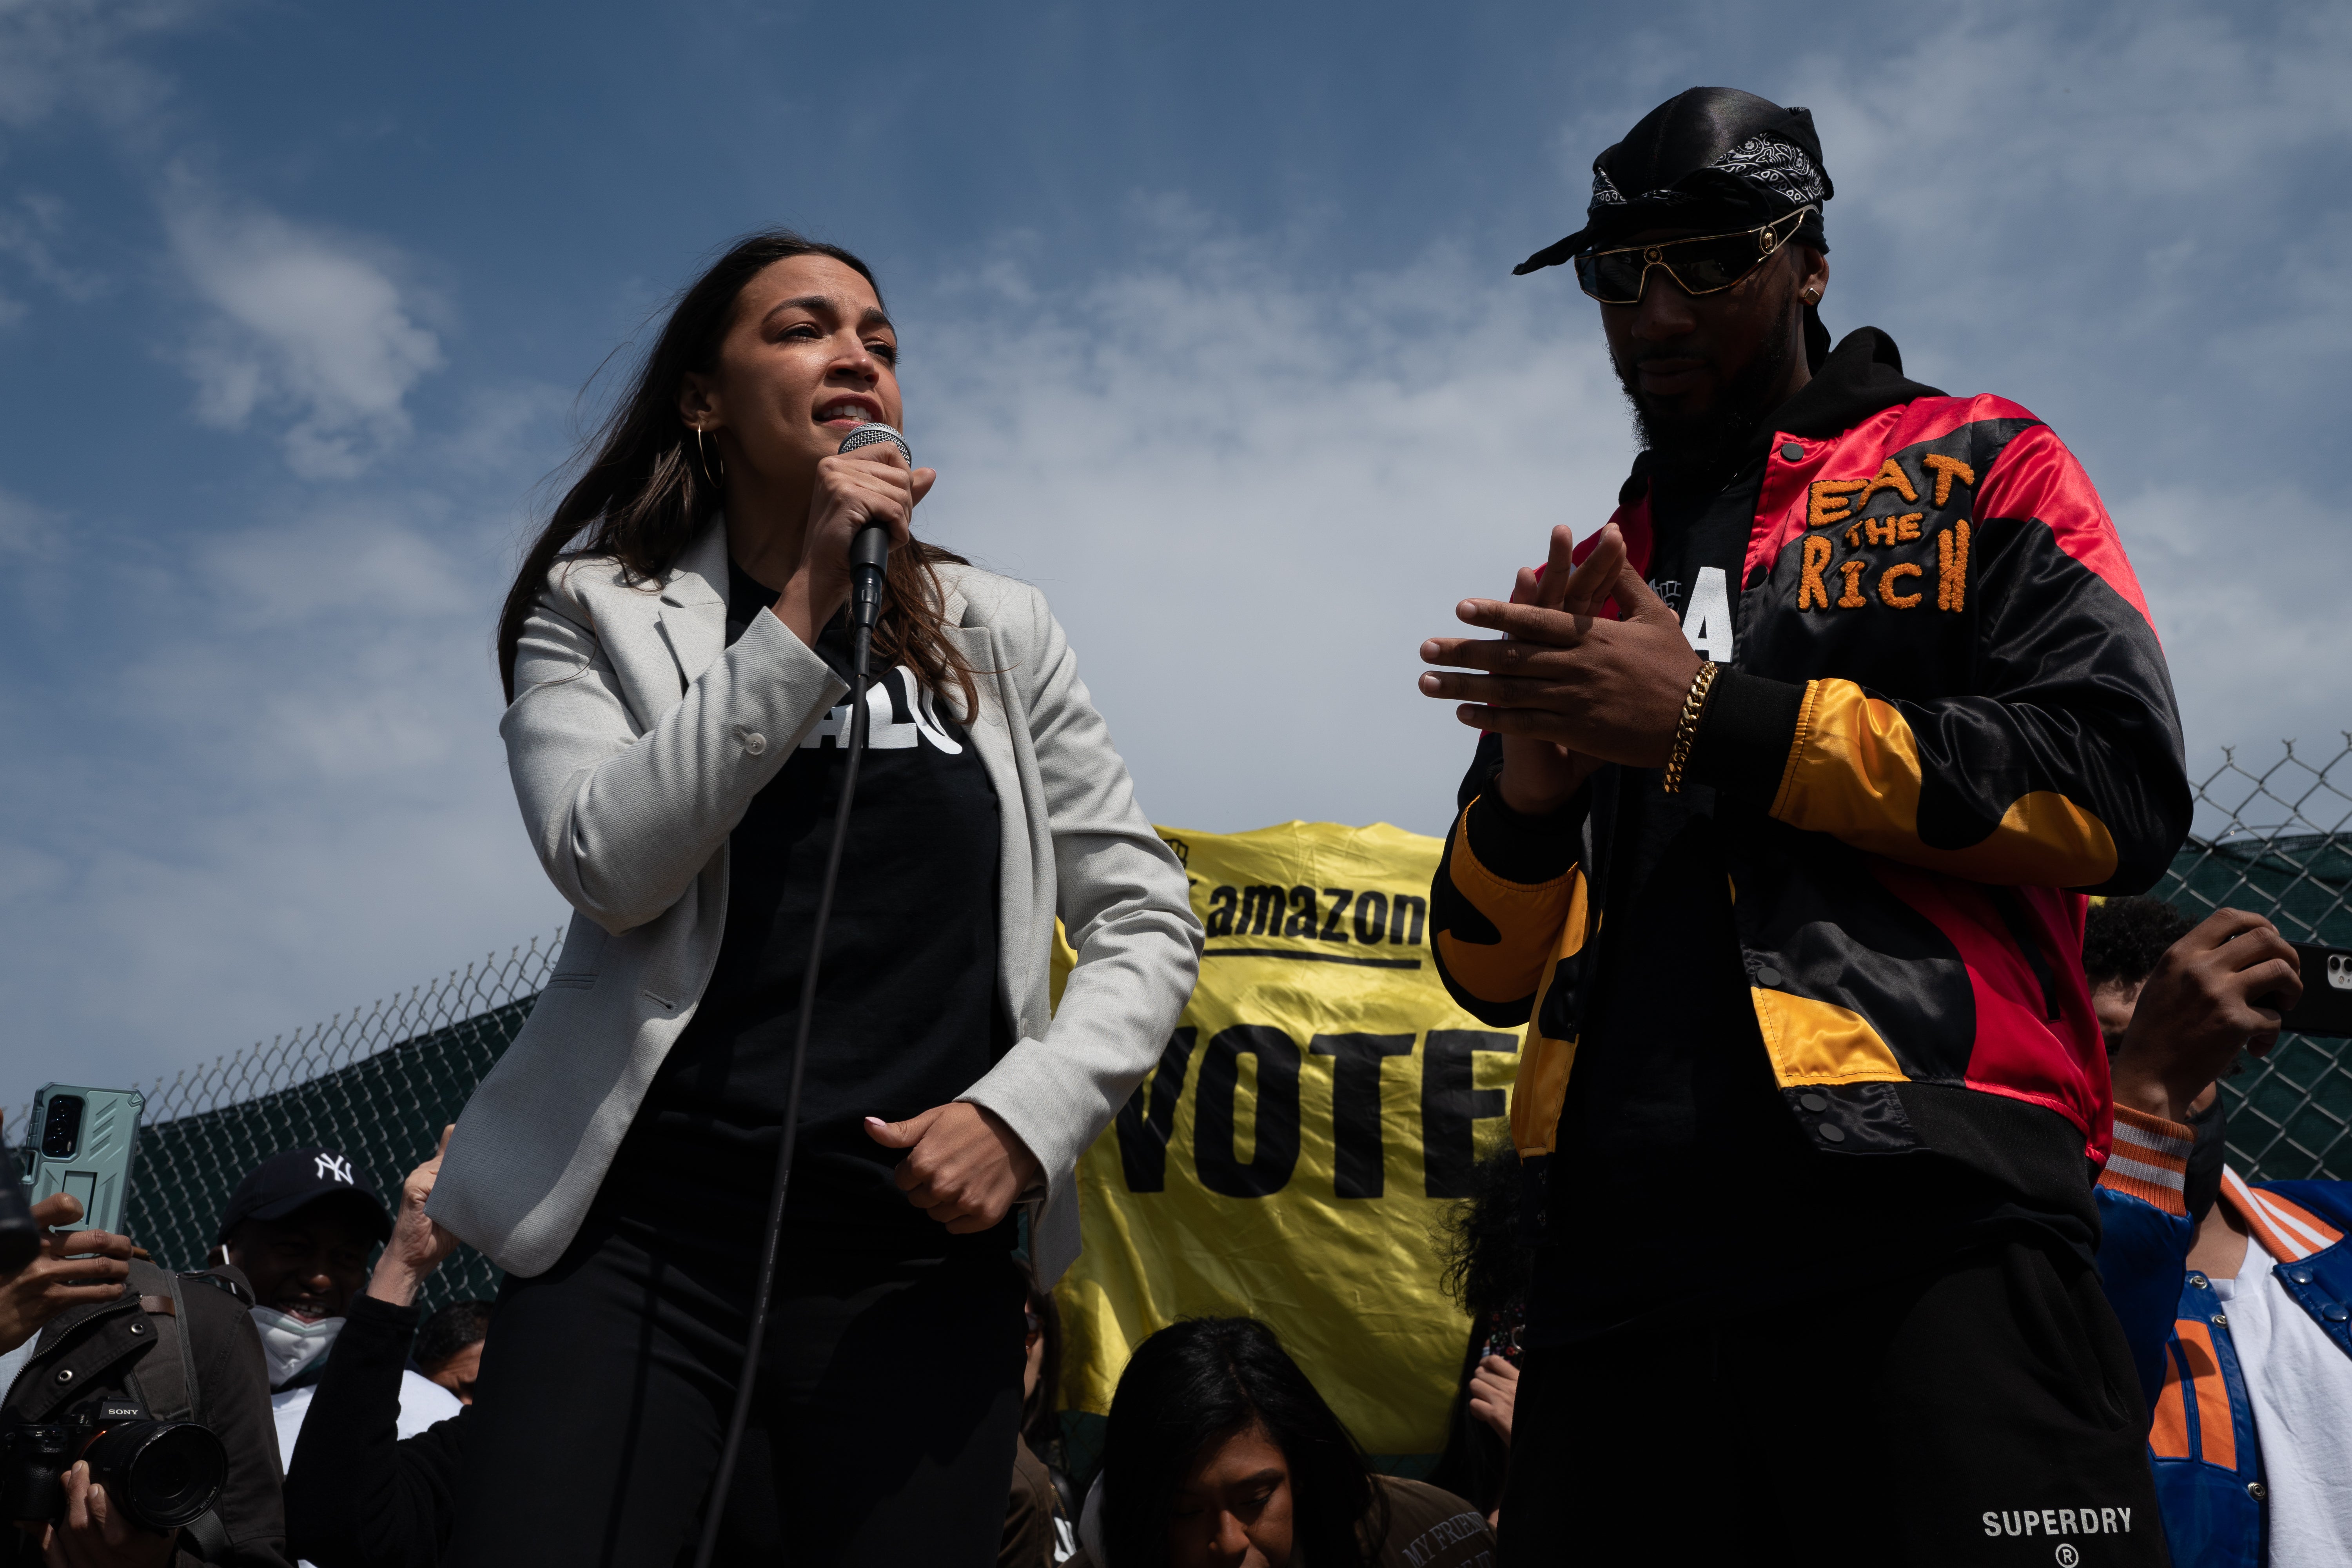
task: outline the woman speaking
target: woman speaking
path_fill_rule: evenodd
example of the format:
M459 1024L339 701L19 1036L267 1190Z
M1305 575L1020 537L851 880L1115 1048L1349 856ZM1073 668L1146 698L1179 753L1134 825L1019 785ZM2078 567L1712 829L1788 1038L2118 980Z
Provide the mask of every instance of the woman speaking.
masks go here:
M535 1561L668 1568L701 1523L742 1374L763 1233L793 1077L793 1043L850 747L849 548L860 527L879 522L891 537L856 779L814 1001L776 1289L720 1543L723 1562L979 1564L993 1561L1008 1498L1024 1366L1018 1213L1028 1212L1029 1268L1049 1285L1079 1251L1074 1163L1152 1063L1191 990L1201 941L1181 868L1153 832L1041 595L913 538L909 521L935 479L888 440L842 452L861 425L902 425L897 338L869 269L847 251L774 231L739 243L687 290L519 572L497 643L509 702L501 728L525 824L545 870L576 911L555 975L457 1123L430 1212L509 1271L478 1383L479 1436L448 1560L473 1568ZM1078 959L1049 1017L1048 951L1058 914Z

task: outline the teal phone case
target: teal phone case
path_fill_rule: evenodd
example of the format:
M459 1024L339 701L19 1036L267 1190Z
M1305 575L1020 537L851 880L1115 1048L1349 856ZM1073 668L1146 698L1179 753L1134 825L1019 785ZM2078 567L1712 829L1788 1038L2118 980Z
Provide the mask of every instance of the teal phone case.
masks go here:
M26 1147L28 1202L35 1203L59 1192L71 1194L82 1203L83 1217L67 1229L97 1229L121 1234L143 1098L138 1091L48 1084L36 1093ZM57 1113L72 1110L58 1103L69 1098L80 1100L79 1117L64 1117L72 1126L57 1125Z

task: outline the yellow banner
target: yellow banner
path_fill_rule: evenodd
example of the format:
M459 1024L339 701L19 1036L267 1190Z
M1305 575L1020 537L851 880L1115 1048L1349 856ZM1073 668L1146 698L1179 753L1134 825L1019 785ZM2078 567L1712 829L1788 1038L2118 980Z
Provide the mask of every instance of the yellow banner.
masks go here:
M1447 996L1430 953L1426 899L1441 841L1394 828L1296 822L1234 836L1161 830L1188 868L1194 909L1209 933L1197 988L1159 1065L1078 1166L1085 1252L1056 1290L1066 1330L1065 1407L1102 1415L1134 1345L1183 1316L1253 1315L1268 1322L1368 1452L1399 1458L1440 1451L1468 1322L1440 1289L1434 1238L1451 1200L1466 1195L1475 1158L1501 1139L1519 1037L1479 1024ZM1056 989L1071 954L1057 952Z

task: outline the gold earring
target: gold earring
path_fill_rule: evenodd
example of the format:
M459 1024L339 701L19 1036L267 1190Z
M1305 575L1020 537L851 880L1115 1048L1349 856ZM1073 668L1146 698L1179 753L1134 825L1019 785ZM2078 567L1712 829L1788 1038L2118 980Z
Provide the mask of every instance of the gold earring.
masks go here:
M704 442L705 430L699 425L693 426L697 453L706 481L716 493L723 493L724 486L723 458L715 464Z

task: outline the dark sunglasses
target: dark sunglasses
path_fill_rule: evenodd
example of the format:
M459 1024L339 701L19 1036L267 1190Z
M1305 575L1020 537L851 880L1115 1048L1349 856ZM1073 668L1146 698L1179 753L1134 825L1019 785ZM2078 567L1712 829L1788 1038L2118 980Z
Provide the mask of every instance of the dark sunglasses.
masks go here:
M1790 239L1807 215L1818 209L1809 204L1772 223L1745 231L1584 253L1572 258L1581 289L1601 303L1615 305L1638 304L1650 268L1662 267L1686 295L1697 296L1720 291L1735 285Z

